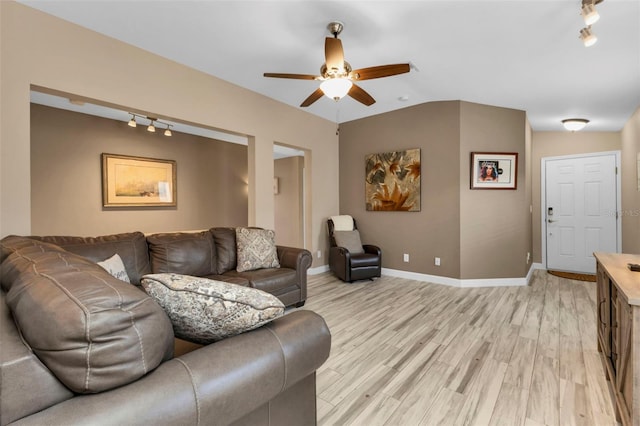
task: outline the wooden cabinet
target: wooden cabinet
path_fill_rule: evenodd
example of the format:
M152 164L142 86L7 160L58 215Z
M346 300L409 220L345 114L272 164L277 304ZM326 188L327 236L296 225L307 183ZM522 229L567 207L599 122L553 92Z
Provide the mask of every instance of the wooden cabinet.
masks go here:
M640 273L630 271L627 267L627 263L640 263L640 255L601 253L594 253L597 263L597 315L598 349L602 355L616 405L616 417L624 425L640 426Z

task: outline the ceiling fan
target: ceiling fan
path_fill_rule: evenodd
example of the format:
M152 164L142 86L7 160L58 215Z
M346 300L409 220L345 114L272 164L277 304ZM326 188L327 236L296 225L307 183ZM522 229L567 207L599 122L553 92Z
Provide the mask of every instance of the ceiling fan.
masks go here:
M320 87L301 103L301 107L308 107L324 95L337 101L346 95L367 106L371 105L376 102L373 97L354 82L390 76L410 72L410 63L377 66L353 70L350 64L344 60L344 55L341 41L338 37L344 27L343 23L336 21L330 23L327 27L333 36L325 38L325 62L321 67L319 76L303 74L275 73L264 73L264 77L296 79L321 81Z

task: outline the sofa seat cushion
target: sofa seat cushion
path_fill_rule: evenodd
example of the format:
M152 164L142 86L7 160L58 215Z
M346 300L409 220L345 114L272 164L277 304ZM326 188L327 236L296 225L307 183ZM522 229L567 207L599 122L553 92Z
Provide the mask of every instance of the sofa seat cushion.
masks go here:
M364 253L359 254L350 255L351 267L353 268L373 266L379 266L379 258L376 254Z
M226 274L222 275L212 274L214 275L209 275L203 276L203 278L230 283L238 285L245 287L250 287L250 281L246 278L241 276L235 275Z
M123 261L127 274L133 284L140 285L140 280L142 276L151 272L146 236L141 232L132 232L94 237L64 236L33 236L29 238L57 245L68 251L87 258L95 262L101 262L117 253Z
M142 278L143 287L165 310L172 321L175 335L180 338L202 344L207 344L260 327L284 313L284 306L277 297L259 290L225 282L178 274L150 274Z
M13 251L1 264L2 287L7 291L7 304L24 339L36 355L61 382L76 393L97 393L127 384L138 379L172 356L174 338L170 321L161 308L141 289L117 279L95 263L83 257L68 252L57 246L21 237L6 237L0 243L4 252Z
M209 230L200 232L181 232L153 234L147 236L152 273L173 273L197 276L203 276L217 273L216 253L213 238Z
M245 279L249 281L251 287L265 291L272 294L277 294L281 291L289 287L297 285L296 271L294 269L286 268L267 268L243 272L231 271L224 274L225 277L236 277Z

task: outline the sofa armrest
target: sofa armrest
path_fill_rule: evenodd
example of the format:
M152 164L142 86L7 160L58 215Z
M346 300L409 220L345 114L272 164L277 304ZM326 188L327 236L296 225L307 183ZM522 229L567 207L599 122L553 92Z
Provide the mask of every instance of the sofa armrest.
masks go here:
M160 424L228 424L253 411L296 383L314 373L328 358L331 344L330 332L322 317L311 311L300 310L281 317L258 329L208 345L162 364L156 370L128 385L98 394L77 396L40 412L17 421L15 425L72 424L118 424L137 425Z
M288 268L296 270L296 280L300 288L300 301L303 302L307 299L307 271L310 267L312 263L312 256L310 252L305 249L283 246L276 246L280 265L282 267Z

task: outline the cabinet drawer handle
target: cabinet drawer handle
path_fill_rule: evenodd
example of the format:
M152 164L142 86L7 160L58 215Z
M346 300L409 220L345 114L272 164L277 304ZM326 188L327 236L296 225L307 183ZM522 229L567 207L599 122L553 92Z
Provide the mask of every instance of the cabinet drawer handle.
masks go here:
M605 321L602 320L603 315L602 314L602 306L606 301L606 299L604 299L600 301L598 308L598 318L600 322L602 325L606 325Z

